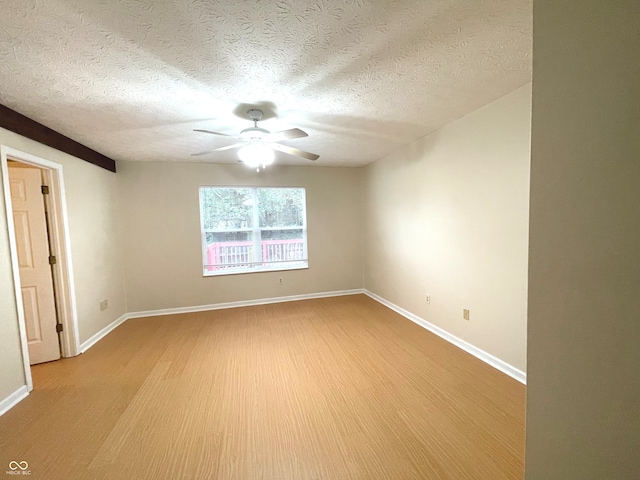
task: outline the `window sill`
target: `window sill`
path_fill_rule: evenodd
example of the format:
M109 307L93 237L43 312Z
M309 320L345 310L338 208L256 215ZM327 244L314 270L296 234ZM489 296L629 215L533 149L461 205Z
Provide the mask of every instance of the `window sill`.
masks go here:
M309 268L308 263L305 265L288 266L265 267L257 269L231 270L223 270L212 272L204 272L202 277L214 277L231 275L246 274L262 273L267 272L273 272L293 270L301 270Z

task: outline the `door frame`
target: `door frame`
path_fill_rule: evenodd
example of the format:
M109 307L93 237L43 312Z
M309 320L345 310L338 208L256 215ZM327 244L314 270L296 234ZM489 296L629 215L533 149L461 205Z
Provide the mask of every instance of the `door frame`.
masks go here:
M71 357L80 354L77 312L70 243L69 227L62 165L4 145L0 145L0 163L9 237L9 243L20 337L25 375L28 391L33 389L28 350L26 329L21 290L17 249L10 191L8 160L13 160L41 169L49 186L49 194L46 200L52 250L58 261L52 267L54 282L54 293L57 307L58 321L64 326L60 336L62 357Z

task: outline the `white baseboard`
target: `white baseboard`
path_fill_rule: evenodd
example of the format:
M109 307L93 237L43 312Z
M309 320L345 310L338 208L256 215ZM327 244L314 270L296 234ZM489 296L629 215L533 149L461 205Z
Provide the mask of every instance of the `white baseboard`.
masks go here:
M24 385L8 396L0 401L0 416L1 416L18 403L29 395L29 392L26 385Z
M365 289L363 293L382 304L393 310L406 318L428 330L458 347L513 378L518 381L526 385L526 373L465 341L451 334L443 329L400 307L373 293Z
M267 298L214 304L154 310L133 312L126 315L129 318L138 318L196 312L252 306L295 301L340 296L359 294L365 293L363 289L354 289L352 290L347 290L288 296Z
M128 314L124 314L113 322L92 336L87 340L80 345L80 353L83 353L117 327L123 323L129 318Z

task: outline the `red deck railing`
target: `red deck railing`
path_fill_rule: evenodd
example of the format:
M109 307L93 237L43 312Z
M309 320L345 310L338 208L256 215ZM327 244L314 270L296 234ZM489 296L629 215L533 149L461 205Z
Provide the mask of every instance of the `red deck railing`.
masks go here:
M261 258L254 258L253 252L254 248L254 243L250 241L238 242L220 242L209 244L206 249L207 261L207 271L215 271L233 266L234 267L247 267L257 262L265 266L277 262L299 261L304 259L304 248L303 239L291 239L287 240L265 240L261 241Z

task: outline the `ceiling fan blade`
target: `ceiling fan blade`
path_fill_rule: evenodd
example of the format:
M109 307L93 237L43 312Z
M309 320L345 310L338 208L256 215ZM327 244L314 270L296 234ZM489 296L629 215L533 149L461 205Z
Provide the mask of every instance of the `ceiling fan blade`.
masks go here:
M241 143L237 143L226 146L211 150L191 154L191 156L200 156L216 152L222 151L239 147L247 143L245 142L239 142Z
M235 136L222 133L206 130L198 129L194 129L194 131L199 132L207 133L215 135L224 136Z
M314 161L318 159L319 155L311 153L295 148L276 143L273 143L268 145L274 149L291 155L296 156L310 160Z
M191 154L191 156L201 156L206 155L214 152L210 150L206 151L204 151Z
M225 146L212 150L214 152L222 151L240 147L247 144L247 142L240 142L238 143L237 143Z
M267 136L265 140L269 142L276 142L284 140L306 137L309 135L307 133L297 128L292 128L292 129L276 132Z

